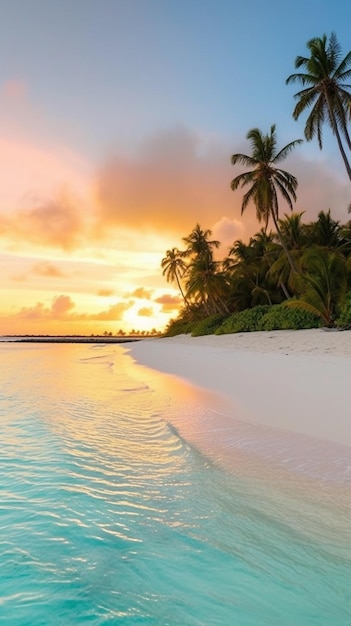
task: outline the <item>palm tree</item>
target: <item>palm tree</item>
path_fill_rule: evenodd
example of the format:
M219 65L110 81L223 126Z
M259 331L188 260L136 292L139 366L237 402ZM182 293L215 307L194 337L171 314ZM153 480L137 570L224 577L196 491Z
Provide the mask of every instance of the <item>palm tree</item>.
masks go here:
M309 229L312 242L317 245L332 249L336 249L342 247L345 242L343 238L342 228L339 222L332 218L330 208L328 212L320 211L318 214L318 219L310 225Z
M213 259L213 248L217 248L220 246L220 242L217 240L208 240L212 235L212 231L208 229L203 230L199 224L196 225L188 236L183 238L184 243L187 245L187 249L183 254L186 256L206 257L209 261Z
M191 299L197 304L201 304L207 316L219 313L229 314L229 309L226 302L229 291L229 284L225 274L219 270L220 263L209 259L205 256L199 255L190 263L188 273L188 279L186 285L186 296Z
M246 134L252 148L252 155L238 154L232 155L231 162L234 166L238 163L253 168L249 171L241 174L231 181L231 187L234 192L240 186L250 185L249 190L244 194L241 209L242 214L251 201L255 204L257 218L259 222L263 221L266 229L270 218L272 218L278 237L293 270L297 271L292 258L282 236L278 222L279 218L278 191L293 211L293 201L296 201L296 191L298 184L297 179L289 173L275 166L284 160L295 147L303 141L299 139L291 142L278 151L275 125L271 125L270 134L265 135L257 128L252 129Z
M344 257L340 252L326 249L326 248L315 246L305 251L302 257L301 262L303 269L303 273L298 278L301 296L298 300L290 300L287 305L297 308L302 308L311 312L321 318L325 326L329 327L333 327L337 318L341 311L345 302L348 286L348 264Z
M269 270L276 255L276 249L281 247L274 243L274 235L262 229L251 238L247 245L241 240L236 240L229 249L227 257L223 260L222 265L229 278L231 289L229 297L229 309L240 310L260 304L271 304L281 300L277 288L277 283L270 280Z
M163 269L163 273L166 277L167 282L172 282L176 281L180 292L183 298L185 305L189 306L187 300L182 288L181 284L180 279L184 274L187 269L187 265L182 257L182 253L175 247L170 250L167 250L166 255L161 262L161 266Z
M322 126L327 122L336 138L348 175L351 181L351 168L345 152L341 137L345 138L347 145L351 150L351 142L347 126L351 111L351 95L350 91L351 85L347 83L351 78L351 51L342 59L341 48L334 33L332 33L328 43L326 35L320 38L316 37L306 43L310 53L310 57L297 56L295 62L295 68L302 68L304 72L291 74L286 80L286 84L299 82L304 88L293 96L298 100L292 115L296 121L302 112L311 109L305 125L305 137L309 142L316 134L320 149L322 149Z
M285 243L293 260L294 266L300 270L299 261L303 251L309 243L308 238L308 231L306 226L302 222L303 212L299 213L293 213L289 215L285 214L283 219L278 220L282 236ZM280 247L273 264L271 265L270 272L271 277L276 279L281 287L287 299L291 297L288 291L293 294L296 289L296 279L298 274L292 268L284 252Z

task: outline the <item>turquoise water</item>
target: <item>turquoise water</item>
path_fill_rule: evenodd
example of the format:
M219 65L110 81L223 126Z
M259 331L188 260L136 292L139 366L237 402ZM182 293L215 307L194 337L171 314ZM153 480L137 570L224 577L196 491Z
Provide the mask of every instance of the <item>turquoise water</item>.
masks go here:
M174 385L164 377L136 365L121 346L10 344L0 344L0 421L1 443L0 468L0 622L9 626L41 626L86 624L212 626L342 626L351 625L351 532L350 485L316 480L297 472L276 471L239 455L229 470L205 456L184 439L181 423L187 424L202 412L201 397Z

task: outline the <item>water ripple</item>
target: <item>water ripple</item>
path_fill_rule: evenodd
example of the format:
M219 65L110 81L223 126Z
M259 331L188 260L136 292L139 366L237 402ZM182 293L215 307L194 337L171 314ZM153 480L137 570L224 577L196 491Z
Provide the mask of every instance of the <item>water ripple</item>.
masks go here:
M5 351L0 360L1 406L0 506L0 623L12 626L48 626L86 624L151 624L155 626L210 626L219 624L303 626L346 626L351 620L349 577L351 558L350 509L340 490L330 500L323 491L283 481L274 485L263 475L253 480L242 472L226 474L190 446L171 423L171 395L168 389L156 387L151 378L144 381L121 350L101 347L98 355L82 346L57 345L25 348L18 346ZM191 420L192 413L182 415L182 420Z

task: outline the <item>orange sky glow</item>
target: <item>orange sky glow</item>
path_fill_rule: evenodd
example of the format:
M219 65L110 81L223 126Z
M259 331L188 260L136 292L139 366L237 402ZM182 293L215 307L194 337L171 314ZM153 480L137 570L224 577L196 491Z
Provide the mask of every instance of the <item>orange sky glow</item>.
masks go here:
M0 334L101 334L105 332L163 330L170 318L175 317L182 301L175 285L168 284L162 274L160 263L168 248L182 247L182 240L198 222L222 242L222 257L235 239L246 239L259 230L254 210L249 208L242 219L240 213L241 195L230 191L230 181L234 174L230 161L230 153L247 149L243 136L235 145L215 136L206 136L181 126L151 134L140 141L138 148L128 153L112 145L99 163L93 162L47 134L45 122L29 103L25 87L14 80L2 86L0 104L5 115L0 137L1 182L0 187L0 250L2 269L0 316ZM335 208L334 215L345 220L348 195L345 178L331 170L323 159L309 162L297 153L290 159L289 170L296 174L300 182L297 208L312 218L322 209ZM35 138L26 131L28 119L35 122Z

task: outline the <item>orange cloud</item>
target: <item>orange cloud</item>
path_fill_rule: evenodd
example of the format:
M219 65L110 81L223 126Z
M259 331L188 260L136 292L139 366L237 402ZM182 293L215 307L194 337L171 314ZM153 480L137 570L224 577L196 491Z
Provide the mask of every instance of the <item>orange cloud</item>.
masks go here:
M110 289L100 289L99 291L98 289L97 295L103 297L108 297L113 295L114 291Z
M154 311L152 307L143 307L138 310L138 315L142 317L153 317L154 315Z
M231 192L230 181L243 170L231 166L230 159L232 152L250 153L250 148L244 136L230 144L204 141L195 133L179 128L150 137L140 148L139 153L132 158L116 154L107 160L97 173L95 185L98 206L96 214L98 232L118 226L134 229L155 230L164 234L187 235L198 221L203 228L211 228L223 245L227 247L237 238L246 239L260 229L254 206L248 206L243 217L241 216L242 190ZM330 208L337 219L346 220L349 201L349 182L345 173L340 173L342 163L338 164L322 161L318 157L313 161L306 159L302 146L285 162L284 167L299 179L298 200L295 206L296 211L306 210L306 221L313 219L319 211ZM289 210L282 197L279 204L281 217Z
M83 220L77 209L70 200L66 192L53 200L37 202L35 205L27 209L21 209L17 211L15 215L10 216L0 215L0 235L17 240L31 241L31 243L52 246L56 246L66 249L71 249L77 245L83 226Z
M74 308L75 305L69 296L62 295L57 297L53 300L51 308L45 307L43 303L39 302L34 307L22 307L20 311L12 317L28 320L59 320L67 317L67 313Z
M42 276L53 278L62 278L66 276L58 267L51 263L46 261L42 261L32 266L31 271L32 273L37 275Z
M120 302L110 306L108 310L95 313L77 313L72 311L75 307L73 300L68 295L60 295L53 299L51 307L46 307L41 301L32 307L23 307L16 313L10 316L1 316L8 320L11 318L25 320L50 321L50 320L79 322L86 321L115 321L123 319L123 314L127 311L134 305L134 301L130 301Z
M143 287L138 287L140 288L136 288L133 292L129 294L125 294L125 297L134 297L140 299L150 299L152 295L152 290L148 290Z
M116 155L108 159L97 174L96 191L98 202L97 218L101 227L121 225L135 228L160 229L164 232L174 232L186 234L198 221L205 227L209 227L224 215L238 216L239 204L230 189L230 181L232 177L229 148L222 145L205 144L193 133L180 128L151 137L141 148L139 155L132 159Z
M110 321L119 321L123 319L124 313L130 309L134 305L134 301L128 301L124 302L120 302L114 305L111 305L108 310L89 316L89 320Z
M162 305L162 307L161 311L165 313L167 313L178 310L179 308L183 303L183 299L179 296L174 296L169 294L165 294L155 299L155 302Z

